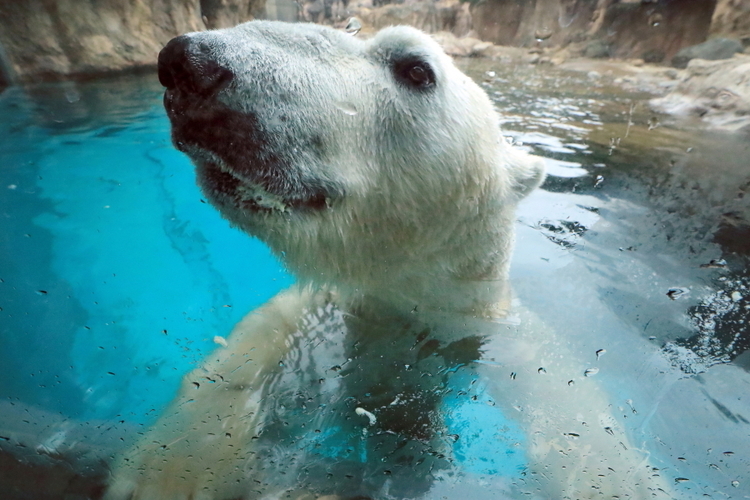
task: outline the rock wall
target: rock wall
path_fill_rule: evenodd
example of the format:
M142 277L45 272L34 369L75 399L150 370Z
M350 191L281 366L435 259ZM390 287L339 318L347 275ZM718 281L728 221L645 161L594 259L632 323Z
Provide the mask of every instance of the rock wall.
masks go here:
M613 57L630 58L641 58L655 62L670 59L680 48L702 42L708 35L716 0L653 0L649 1L603 0L486 0L476 4L472 9L473 27L481 39L500 44L530 47L536 44L547 46L556 46L588 42L596 45L594 52Z
M233 25L256 16L265 4L265 0L91 0L84 2L77 0L21 0L17 1L0 1L0 40L8 68L4 71L6 79L12 78L19 83L95 74L154 66L159 50L172 37L186 32Z

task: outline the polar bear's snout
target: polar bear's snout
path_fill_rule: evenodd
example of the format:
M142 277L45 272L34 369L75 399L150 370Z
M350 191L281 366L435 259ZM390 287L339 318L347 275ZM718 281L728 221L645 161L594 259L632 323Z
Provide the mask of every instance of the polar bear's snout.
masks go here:
M161 51L158 58L158 76L161 84L173 93L177 91L184 92L188 94L196 94L205 98L214 95L229 83L234 76L231 70L220 65L212 55L211 50L205 45L195 41L191 37L184 35L172 39Z

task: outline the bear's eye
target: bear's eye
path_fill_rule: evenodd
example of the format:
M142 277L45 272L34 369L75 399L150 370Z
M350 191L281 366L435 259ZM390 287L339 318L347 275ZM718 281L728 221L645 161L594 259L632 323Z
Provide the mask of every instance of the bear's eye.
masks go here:
M393 70L397 79L410 87L422 90L432 87L435 83L435 74L429 63L417 58L411 58L394 62Z

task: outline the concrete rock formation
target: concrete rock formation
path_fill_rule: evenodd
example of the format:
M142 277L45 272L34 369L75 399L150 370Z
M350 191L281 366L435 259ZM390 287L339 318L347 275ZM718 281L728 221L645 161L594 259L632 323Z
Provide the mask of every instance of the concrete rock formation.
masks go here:
M26 0L15 2L0 2L0 70L6 79L21 83L155 66L158 52L168 40L177 35L187 32L232 25L252 18L260 12L265 4L265 0L95 0L83 3L76 0Z
M732 131L742 130L750 133L750 55L736 55L730 59L711 61L700 59L694 59L690 61L684 74L672 91L664 97L652 100L650 104L655 110L683 117L695 117L711 128Z

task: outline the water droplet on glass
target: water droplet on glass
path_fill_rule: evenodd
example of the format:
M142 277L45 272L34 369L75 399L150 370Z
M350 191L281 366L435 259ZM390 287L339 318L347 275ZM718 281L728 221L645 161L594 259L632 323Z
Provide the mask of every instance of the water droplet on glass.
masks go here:
M731 485L736 488L738 488L740 483L739 482L738 480L733 480L732 482L731 480Z
M603 354L604 354L607 352L606 349L598 349L595 354L596 354L597 361Z
M740 301L743 297L740 292L737 291L733 291L730 296L732 301L735 302L736 302Z
M700 268L726 268L727 264L725 260L723 259L713 259L708 262L708 263L700 265Z
M510 378L514 380L516 379L517 373L515 372L511 372L510 377Z
M196 389L200 388L200 384L198 382L194 382L192 383L193 385Z
M656 128L660 125L659 121L657 117L651 117L648 121L648 130L652 130Z
M603 182L604 181L604 177L601 175L597 175L595 179L594 188L598 188Z
M666 294L671 300L676 300L680 298L689 294L689 289L680 287L674 287L670 288Z
M614 436L614 430L610 427L605 427L604 430L609 434L613 436Z
M589 368L584 371L584 376L588 377L596 375L599 371L599 368L593 367L594 368Z
M567 382L568 386L572 386L576 384L575 383L574 380L570 380Z
M349 19L345 28L345 32L350 35L353 36L359 33L362 27L361 23L355 16Z
M357 110L355 105L351 103L347 102L337 102L335 105L338 109L342 111L346 114L350 116L354 116L358 114L358 110Z
M675 479L676 484L677 483L680 483L689 481L689 478L679 477Z
M545 374L547 373L545 368L544 367L540 367L539 369L538 367L538 373L541 374Z
M75 103L79 101L81 97L80 94L77 90L73 89L68 89L66 90L65 91L65 95L66 99L70 104Z
M658 27L663 21L663 17L660 13L656 13L652 15L651 15L649 19L649 24L653 27Z
M553 31L548 28L544 27L535 31L535 38L537 42L543 42L543 41L548 39L553 35Z
M359 416L366 416L369 420L369 425L372 425L371 426L375 424L377 420L374 414L360 407L355 408L355 413Z

